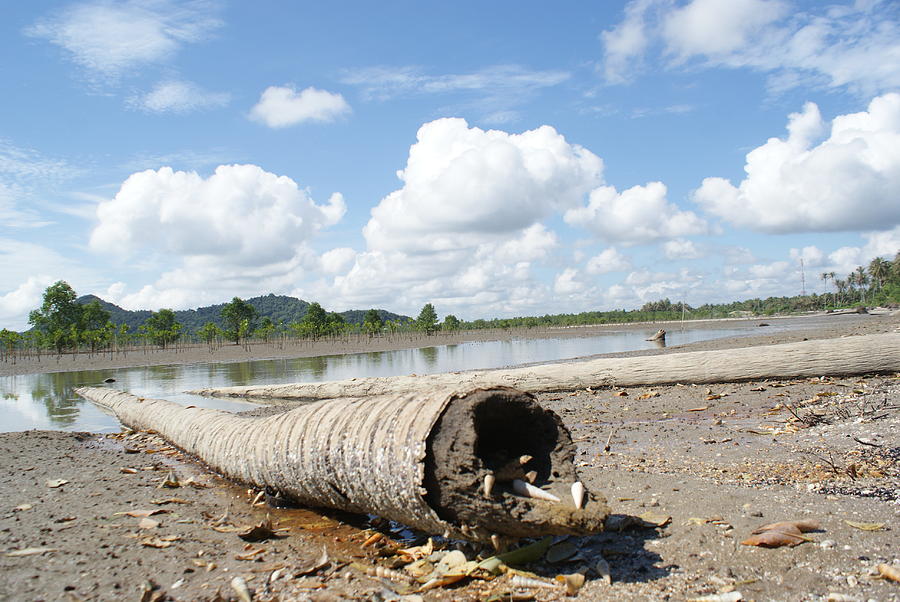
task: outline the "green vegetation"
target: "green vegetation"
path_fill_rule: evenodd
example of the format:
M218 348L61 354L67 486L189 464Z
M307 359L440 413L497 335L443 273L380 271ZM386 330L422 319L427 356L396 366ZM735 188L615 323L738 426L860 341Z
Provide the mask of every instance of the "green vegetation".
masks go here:
M438 318L434 306L430 303L426 303L423 307L415 321L416 328L430 335L437 330Z
M204 342L213 350L225 339L248 344L251 336L258 342L278 345L325 338L393 337L401 333L420 332L431 335L469 329L550 328L612 323L665 321L684 319L763 316L856 307L862 305L900 305L900 251L892 260L877 258L842 278L830 271L818 275L824 283L826 293L788 297L774 297L692 307L685 303L663 299L647 303L637 310L616 310L462 321L450 313L440 321L433 303L426 303L415 320L379 309L328 312L317 302L310 303L290 297L271 295L245 300L235 297L231 302L188 311L128 311L90 295L79 298L68 283L59 280L45 290L41 307L29 313L30 330L20 334L7 329L0 330L0 360L6 360L23 351L31 353L75 351L88 352L123 350L136 345L166 348Z
M236 343L236 344L247 337L252 330L253 323L257 315L256 308L244 301L238 297L234 297L232 301L224 306L221 310L221 315L222 319L225 323L225 333L228 339Z

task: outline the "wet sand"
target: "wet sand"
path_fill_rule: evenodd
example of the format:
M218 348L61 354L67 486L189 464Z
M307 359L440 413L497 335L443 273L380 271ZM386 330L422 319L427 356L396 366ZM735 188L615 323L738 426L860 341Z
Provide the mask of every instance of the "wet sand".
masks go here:
M763 600L900 600L900 584L877 577L879 563L900 568L897 540L900 516L900 379L897 374L836 378L825 375L814 379L571 391L539 395L540 402L559 414L578 445L576 464L587 487L606 495L614 514L607 533L566 540L576 552L564 560L531 564L526 569L550 583L557 574L583 572L588 579L577 600L691 599L709 594ZM410 588L364 573L364 567L395 566L391 545L411 546L416 535L359 517L253 505L256 494L222 480L151 434L100 435L34 431L0 434L0 449L7 466L0 478L0 600L236 600L231 579L242 576L258 600L399 599ZM652 351L656 353L896 331L900 318L885 316L835 316L803 330L755 335ZM798 547L767 549L740 545L754 528L773 521L815 519L822 526ZM471 581L422 593L424 600L478 600L510 589L509 575L490 582ZM236 532L268 517L288 529L282 538L251 544L240 539ZM530 589L536 600L566 600L562 589ZM147 523L122 512L163 509ZM609 585L596 571L601 557L610 567ZM182 487L160 489L171 471ZM380 530L386 538L364 547L373 530ZM652 517L657 527L627 517ZM470 559L477 550L461 546ZM790 404L802 421L785 408Z

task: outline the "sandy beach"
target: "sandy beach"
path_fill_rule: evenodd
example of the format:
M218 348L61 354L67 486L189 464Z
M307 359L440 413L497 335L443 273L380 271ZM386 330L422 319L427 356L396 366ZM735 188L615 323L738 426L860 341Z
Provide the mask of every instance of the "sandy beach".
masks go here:
M884 578L882 565L900 570L897 537L900 518L900 374L836 377L826 374L814 379L567 391L539 395L539 402L558 413L579 447L575 462L588 488L606 495L613 514L606 533L558 541L571 552L524 567L551 585L556 575L582 572L587 578L576 599L593 600L695 599L714 595L716 600L899 600L900 584ZM425 537L366 517L270 507L253 491L226 482L151 433L94 434L32 431L0 434L0 445L7 467L0 479L0 600L238 600L232 579L241 576L256 600L481 600L511 592L510 575L490 581L471 580L417 594L409 584L366 574L375 565L403 570L392 549L425 542ZM898 331L900 318L885 315L813 316L798 330L778 331L757 324L774 319L748 321L758 334L628 354L671 353ZM212 354L202 349L108 357L62 357L60 361L4 366L4 374L172 363L235 361L284 353L319 355L322 349L223 349ZM771 549L740 545L756 527L767 523L805 519L820 523L800 546ZM422 341L376 341L363 347L333 343L329 353L443 344L449 340L422 337ZM262 542L243 541L237 533L268 518L285 529L283 537ZM536 600L567 599L562 588L526 588ZM448 550L456 546L472 559L483 549L439 540ZM666 324L597 327L654 331ZM554 336L585 336L590 330L568 329ZM602 576L601 559L610 567L610 583Z

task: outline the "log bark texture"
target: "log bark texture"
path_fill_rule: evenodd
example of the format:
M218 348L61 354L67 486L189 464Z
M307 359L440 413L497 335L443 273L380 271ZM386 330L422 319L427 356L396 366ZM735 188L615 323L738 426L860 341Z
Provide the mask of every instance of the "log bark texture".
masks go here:
M506 388L452 394L444 392L332 400L309 404L268 418L244 417L224 411L180 405L166 400L142 398L112 388L86 387L75 390L78 394L113 411L122 423L134 429L150 429L223 475L242 483L267 488L304 505L375 514L433 533L446 533L468 539L488 541L493 533L518 537L568 533L579 534L600 531L608 511L603 496L588 494L587 503L579 509L564 495L578 479L574 465L575 444L557 415L539 406L531 395ZM557 504L513 495L512 483L498 483L490 497L483 494L484 477L525 454L534 457L528 467L538 472L537 484L568 501Z
M900 371L900 332L722 350L687 352L628 358L605 358L578 362L550 364L510 369L412 376L380 377L309 383L223 387L191 391L203 395L255 399L286 399L307 401L340 397L411 393L435 390L459 390L507 386L531 392L572 390L589 387L631 386L680 383L707 383L832 375L836 376L868 373Z

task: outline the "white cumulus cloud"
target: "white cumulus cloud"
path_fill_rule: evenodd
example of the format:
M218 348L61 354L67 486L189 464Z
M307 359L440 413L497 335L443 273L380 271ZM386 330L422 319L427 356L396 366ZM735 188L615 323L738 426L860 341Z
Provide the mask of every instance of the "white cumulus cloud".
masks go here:
M427 252L473 247L493 237L523 230L557 210L575 205L601 179L602 163L599 157L579 146L570 144L551 127L545 126L519 134L470 127L463 119L440 119L421 126L405 167L398 175L405 185L384 198L372 211L372 217L363 230L370 249Z
M685 239L675 239L664 242L662 246L663 253L667 259L674 260L685 260L702 258L704 254L698 246L692 241Z
M180 257L211 256L234 265L261 265L290 260L301 246L321 229L340 220L346 209L341 194L333 194L326 205L318 205L292 179L267 172L255 165L221 165L207 179L194 172L175 171L167 167L135 173L125 181L113 199L99 204L97 214L99 221L90 238L91 248L98 252L117 253L142 252Z
M608 273L626 271L631 269L632 264L629 258L620 252L614 247L609 247L597 255L589 259L586 265L585 270L588 274L597 275Z
M670 238L708 233L710 229L706 221L690 211L683 211L666 199L667 187L660 182L651 182L643 186L635 186L620 193L612 186L603 186L591 191L587 206L566 210L564 220L571 225L583 227L593 232L603 240L625 244L647 244Z
M192 82L173 80L158 83L151 91L144 95L135 97L130 100L131 106L152 113L185 113L224 106L228 104L231 96L227 93L208 92Z
M829 133L815 104L807 102L802 113L790 114L787 137L770 139L747 155L745 169L747 176L737 187L721 177L706 178L692 199L710 212L738 226L771 233L876 230L888 229L900 224L900 132L900 94L892 93L872 99L867 111L839 116L832 121ZM827 132L829 137L820 141L823 132Z
M330 122L352 110L341 94L329 92L311 87L298 91L290 87L270 86L262 94L258 103L251 109L250 118L273 128L286 127L309 121Z

